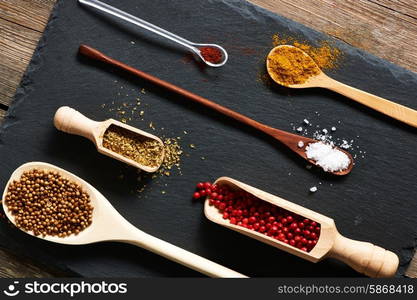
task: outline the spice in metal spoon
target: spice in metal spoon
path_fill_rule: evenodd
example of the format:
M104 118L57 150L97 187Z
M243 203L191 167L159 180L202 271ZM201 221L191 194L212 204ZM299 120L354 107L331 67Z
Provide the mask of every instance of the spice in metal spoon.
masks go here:
M223 55L221 51L216 47L205 46L199 48L200 52L204 59L205 60L211 63L216 64L221 62L223 58Z
M313 76L318 75L321 71L315 62L300 49L290 46L282 46L277 48L268 56L267 61L268 59L269 73L273 79L285 86L300 84L304 83Z
M15 180L9 186L5 198L5 203L8 209L14 217L16 226L24 231L33 232L33 235L66 237L71 235L80 233L92 223L92 216L93 208L91 204L90 197L78 184L63 177L56 172L45 171L34 169L22 174L19 180Z
M112 124L105 132L103 138L103 147L104 147L129 159L133 160L138 163L145 166L152 167L160 166L163 160L162 156L164 145L156 140L139 135L127 129Z

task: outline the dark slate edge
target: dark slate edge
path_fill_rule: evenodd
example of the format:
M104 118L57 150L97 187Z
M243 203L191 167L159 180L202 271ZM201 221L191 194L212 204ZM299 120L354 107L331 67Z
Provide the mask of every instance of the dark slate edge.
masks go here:
M19 84L14 97L4 117L3 121L0 125L0 148L4 144L2 140L2 134L6 129L19 121L14 113L16 107L24 103L25 100L33 89L31 86L33 83L32 76L37 70L41 68L43 63L42 54L44 49L47 45L48 39L48 33L58 17L58 11L63 1L57 0L50 14L48 22L42 35L38 42L37 46ZM24 252L21 248L9 245L3 245L6 250L13 250L14 253L23 258L30 260L46 271L61 276L80 276L75 271L56 261L50 264L51 258L49 257L38 257L36 258Z

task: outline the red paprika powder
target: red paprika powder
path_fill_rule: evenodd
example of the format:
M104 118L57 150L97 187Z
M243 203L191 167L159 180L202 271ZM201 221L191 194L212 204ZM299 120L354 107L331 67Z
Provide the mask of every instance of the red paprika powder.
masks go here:
M223 57L223 55L221 51L217 48L208 46L203 47L199 48L201 54L205 60L211 63L216 64L221 62Z

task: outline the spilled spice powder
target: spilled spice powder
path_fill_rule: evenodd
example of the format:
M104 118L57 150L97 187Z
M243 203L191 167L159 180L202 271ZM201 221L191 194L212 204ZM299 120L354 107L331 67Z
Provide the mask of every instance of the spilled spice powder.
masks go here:
M316 63L320 68L324 70L329 69L333 69L337 67L342 54L339 49L331 45L331 43L327 41L322 41L318 42L319 46L313 46L307 42L299 41L292 37L282 37L275 33L272 38L273 42L273 46L286 45L292 45L302 50L308 54Z
M139 135L127 129L112 124L105 132L103 138L103 147L104 147L129 159L133 160L138 163L145 166L154 167L160 166L162 162L162 151L164 146L156 140Z
M319 74L320 70L311 58L307 56L297 48L289 46L277 47L267 58L268 62L269 73L274 80L285 86L305 83L309 78Z
M174 138L167 138L165 139L164 140L164 146L165 154L160 171L160 173L169 176L169 171L167 174L167 170L169 170L174 166L180 167L179 166L180 160L183 153L179 144L178 140Z

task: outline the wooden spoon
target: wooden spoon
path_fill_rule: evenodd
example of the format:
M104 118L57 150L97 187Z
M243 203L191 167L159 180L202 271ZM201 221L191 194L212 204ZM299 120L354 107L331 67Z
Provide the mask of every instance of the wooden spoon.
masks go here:
M321 230L318 242L310 252L306 252L258 232L236 225L230 224L229 220L223 219L222 215L215 206L210 206L207 198L204 207L204 213L209 220L285 251L315 263L325 258L330 257L343 261L357 271L371 277L392 277L396 272L399 262L398 256L392 252L367 242L356 241L343 236L338 232L333 219L327 217L303 207L230 178L226 177L222 177L216 180L215 184L219 186L227 186L233 190L243 190L262 200L314 221L321 225Z
M14 171L6 186L3 194L2 203L5 214L12 224L16 225L14 217L9 210L6 204L5 198L10 184L14 181L19 180L24 172L36 169L39 170L56 172L63 177L80 185L84 191L88 193L93 207L93 217L91 225L82 231L77 235L71 235L64 238L52 236L35 236L41 239L52 242L70 245L81 245L107 241L127 243L141 247L206 275L213 277L221 277L242 278L246 276L229 269L211 261L166 242L148 234L138 229L123 218L103 195L87 182L67 171L53 165L41 162L31 162L22 165ZM35 237L32 232L25 232Z
M109 57L95 49L85 45L81 45L79 51L81 54L93 59L112 65L129 72L136 76L149 81L156 85L161 86L168 90L181 95L188 99L201 104L223 114L263 132L281 142L294 152L312 164L317 165L315 161L307 158L305 149L309 144L318 142L317 140L297 135L265 125L227 108L179 87L139 70L125 64ZM337 175L346 175L353 169L353 157L346 151L337 147L337 149L345 153L350 158L350 165L344 170L332 172L330 173ZM303 146L299 148L298 143L303 141Z
M373 109L402 122L414 127L417 127L417 111L402 105L349 86L333 79L325 74L308 54L296 47L289 45L281 45L272 49L268 55L266 65L267 63L267 70L272 79L277 83L284 86L292 88L311 88L316 87L325 88L336 92ZM293 48L312 60L310 61L316 65L319 72L318 74L311 77L304 83L300 84L288 85L281 82L276 76L270 65L270 57L274 52L283 47L288 47Z
M109 119L101 122L94 121L86 117L79 112L69 107L65 106L59 108L55 114L54 121L55 127L59 130L68 133L82 136L90 140L95 144L98 151L103 154L147 172L154 172L158 170L161 164L154 167L146 166L113 151L103 146L103 137L107 129L112 125L113 125L126 129L139 136L158 141L161 145L162 150L161 155L161 163L163 162L164 155L163 144L162 140L151 134L113 119Z

